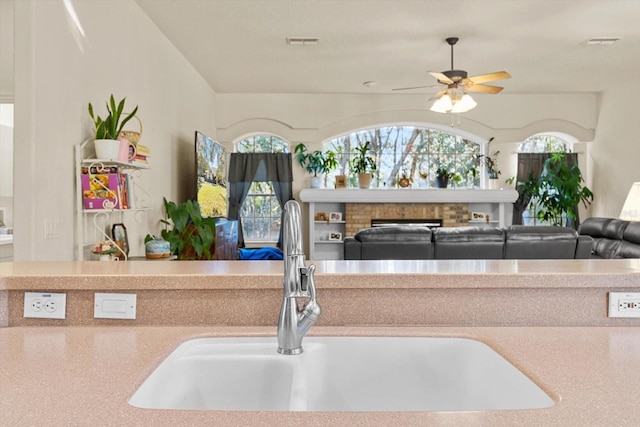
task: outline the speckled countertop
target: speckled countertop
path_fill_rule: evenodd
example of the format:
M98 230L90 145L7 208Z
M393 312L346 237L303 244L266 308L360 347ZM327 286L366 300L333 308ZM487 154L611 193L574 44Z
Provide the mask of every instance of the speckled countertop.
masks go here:
M311 335L461 336L477 339L488 344L526 374L554 399L555 405L547 409L465 412L331 413L303 412L250 412L151 410L132 407L127 402L131 395L157 365L180 343L191 338L205 336L244 336L275 335L275 327L226 328L222 327L53 327L43 328L18 327L0 329L0 426L58 425L65 426L190 426L307 425L311 426L412 425L464 426L475 425L498 426L636 426L640 415L640 328L616 327L502 327L439 328L419 327L315 327Z
M334 425L355 426L387 425L588 426L637 426L640 412L640 319L607 319L606 294L610 290L640 291L640 260L464 261L347 262L343 261L316 261L320 301L326 311L309 335L448 336L475 338L490 345L544 389L557 402L552 408L514 411L359 413L183 411L138 409L127 404L128 398L162 360L183 341L200 336L273 336L275 352L275 325L282 283L282 262L52 262L0 264L0 320L21 318L22 291L63 291L69 294L69 327L57 321L0 326L0 426L62 425L67 426L138 426ZM137 291L141 323L98 322L90 326L93 291ZM170 295L189 305L168 309L153 304ZM191 319L197 314L210 323L178 323L172 319L186 312ZM217 297L228 298L218 307L219 320L212 320L211 305ZM153 324L158 312L166 312L173 323ZM231 315L240 311L235 324L228 324ZM196 314L196 304L207 305ZM378 314L363 322L372 312Z
M640 274L640 259L612 260L435 260L397 261L309 261L317 265L316 276L322 279L322 288L447 288L451 286L509 288L527 286L535 279L537 287L609 287L612 282L623 285L636 285ZM71 278L73 287L87 289L197 289L280 288L282 284L283 261L182 261L178 262L146 261L130 261L126 262L20 262L0 263L0 289L17 289L24 290L45 288L51 291L69 288Z

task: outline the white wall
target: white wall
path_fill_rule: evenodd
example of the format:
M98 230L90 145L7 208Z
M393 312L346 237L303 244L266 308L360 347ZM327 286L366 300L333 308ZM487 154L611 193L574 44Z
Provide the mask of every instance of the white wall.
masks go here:
M138 222L126 222L133 255L142 255L142 236L159 231L163 195L172 200L181 201L191 196L194 164L193 141L196 128L215 138L214 104L216 94L132 0L93 0L89 2L72 1L85 34L81 35L68 16L62 1L26 0L15 3L15 165L14 176L15 260L70 260L74 258L75 207L74 146L91 137L92 125L87 112L87 103L91 102L100 111L111 93L119 99L126 96L128 107L139 106L139 114L144 126L141 142L152 148L151 170L145 172L139 181L149 191L154 210ZM59 238L44 239L43 223L45 219L58 223Z
M636 75L635 80L622 82L618 85L606 91L601 95L599 115L595 140L591 147L591 168L592 168L594 200L592 212L592 216L614 217L618 216L632 183L640 181L640 124L637 100L640 96L640 78Z

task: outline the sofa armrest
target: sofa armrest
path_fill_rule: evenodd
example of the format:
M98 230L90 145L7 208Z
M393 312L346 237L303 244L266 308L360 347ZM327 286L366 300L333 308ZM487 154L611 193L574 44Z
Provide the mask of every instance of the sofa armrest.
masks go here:
M591 236L585 235L579 235L577 244L576 248L575 257L577 259L587 259L591 258L591 255L593 250L594 240Z
M353 237L345 237L343 240L344 260L358 260L362 259L361 248L361 243Z

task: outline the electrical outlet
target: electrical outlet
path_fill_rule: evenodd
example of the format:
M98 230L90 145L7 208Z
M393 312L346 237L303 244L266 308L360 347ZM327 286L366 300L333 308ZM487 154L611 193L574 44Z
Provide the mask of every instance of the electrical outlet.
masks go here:
M61 319L65 319L66 311L66 293L47 293L25 292L24 301L24 318L40 318Z
M609 304L608 317L636 317L640 318L640 292L631 293L617 292L609 292Z

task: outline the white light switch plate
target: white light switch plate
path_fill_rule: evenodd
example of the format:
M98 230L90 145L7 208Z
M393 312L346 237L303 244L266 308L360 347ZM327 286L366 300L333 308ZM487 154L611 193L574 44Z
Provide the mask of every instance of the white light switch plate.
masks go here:
M136 294L106 293L95 293L94 306L94 318L125 319L136 319L136 307L137 301Z
M29 292L25 292L24 303L24 312L23 316L26 318L38 318L61 319L65 319L66 311L66 293L51 293Z

